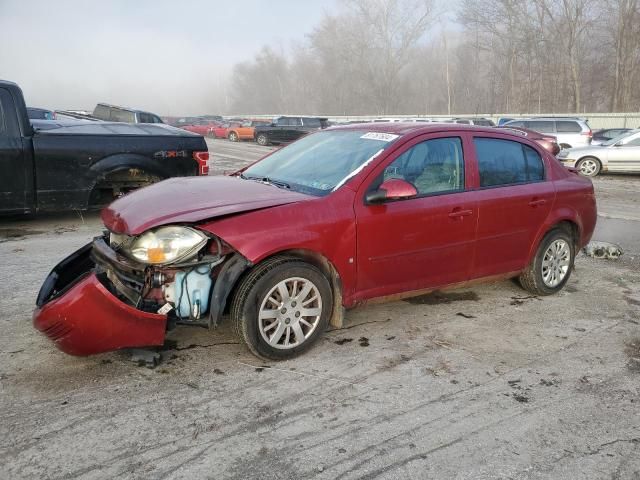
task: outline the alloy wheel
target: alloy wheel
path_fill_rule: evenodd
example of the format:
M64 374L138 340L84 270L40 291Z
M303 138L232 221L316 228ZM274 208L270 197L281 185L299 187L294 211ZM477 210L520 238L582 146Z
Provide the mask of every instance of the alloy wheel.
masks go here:
M267 294L262 301L258 314L259 331L263 339L272 347L278 349L290 349L300 345L311 336L319 323L322 312L322 301L320 293L316 285L308 279L297 277L292 277L284 280L275 285Z
M545 285L550 288L555 288L563 281L569 271L571 260L571 250L569 244L563 239L557 239L550 244L545 253L542 262L542 278Z
M581 173L586 176L594 176L598 170L598 166L595 160L591 159L584 159L580 164L579 168Z

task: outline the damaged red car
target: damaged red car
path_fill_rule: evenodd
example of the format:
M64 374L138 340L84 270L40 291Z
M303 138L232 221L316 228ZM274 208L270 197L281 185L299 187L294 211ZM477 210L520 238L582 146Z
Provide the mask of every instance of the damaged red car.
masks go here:
M58 264L46 279L37 298L33 324L62 350L73 355L88 355L117 349L163 344L167 331L182 325L213 327L228 318L241 340L259 357L281 359L297 355L313 345L330 323L340 327L346 309L374 300L396 299L483 280L516 277L525 289L539 296L559 292L570 277L576 252L590 240L596 221L596 204L591 181L565 168L538 144L511 131L462 125L362 124L326 129L303 138L231 176L175 178L130 193L102 211L106 232Z

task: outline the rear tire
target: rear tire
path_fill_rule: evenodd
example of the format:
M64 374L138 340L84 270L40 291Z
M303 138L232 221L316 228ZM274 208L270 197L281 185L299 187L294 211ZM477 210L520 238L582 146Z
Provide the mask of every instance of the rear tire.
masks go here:
M228 136L228 139L233 142L237 142L238 140L238 136L236 132L230 132Z
M329 282L319 269L303 261L291 257L277 256L258 265L242 280L234 296L230 311L232 321L237 335L257 357L273 360L282 360L295 357L309 349L318 339L327 328L333 307L333 297Z
M577 167L581 174L588 177L594 177L598 175L602 169L602 165L599 159L595 157L586 157L577 162Z
M571 234L566 229L558 227L549 231L542 240L535 255L530 264L522 273L519 278L519 282L524 289L535 295L548 295L555 294L563 288L569 279L574 266L575 254L575 244Z

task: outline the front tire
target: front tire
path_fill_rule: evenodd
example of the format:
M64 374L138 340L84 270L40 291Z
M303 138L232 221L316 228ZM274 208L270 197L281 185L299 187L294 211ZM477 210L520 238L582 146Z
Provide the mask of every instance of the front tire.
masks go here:
M256 139L256 141L259 145L263 146L267 146L269 142L267 136L263 134L259 134Z
M602 168L602 164L597 158L593 157L585 157L578 162L577 167L581 174L588 177L593 177L597 176L600 172Z
M228 139L233 142L237 142L238 140L238 136L236 132L230 132L228 136Z
M569 279L574 266L575 254L575 245L571 234L563 228L555 228L547 233L543 239L531 263L519 277L520 284L526 290L535 295L548 295L555 294L563 288Z
M295 258L278 256L264 262L251 271L241 282L234 297L231 307L231 318L238 336L257 357L274 360L282 360L295 357L309 349L327 328L333 306L333 297L330 283L318 268Z

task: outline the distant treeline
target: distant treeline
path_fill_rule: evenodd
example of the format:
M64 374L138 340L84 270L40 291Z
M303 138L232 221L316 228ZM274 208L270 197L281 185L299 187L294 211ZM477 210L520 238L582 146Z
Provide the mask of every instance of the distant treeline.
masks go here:
M338 13L326 15L302 43L295 45L286 53L267 45L250 61L236 64L228 87L230 112L247 113L300 112L334 115L447 114L482 112L611 112L640 110L640 0L462 0L455 12L447 11L442 4L432 0L342 0Z

